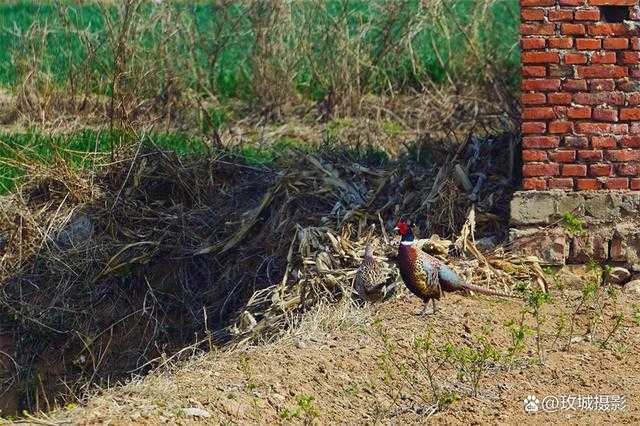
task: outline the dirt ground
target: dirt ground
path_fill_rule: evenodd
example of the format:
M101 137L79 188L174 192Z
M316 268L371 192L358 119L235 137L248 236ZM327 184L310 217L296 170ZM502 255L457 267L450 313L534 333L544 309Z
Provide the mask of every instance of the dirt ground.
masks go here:
M160 423L259 424L418 424L430 422L441 424L539 424L548 423L579 424L636 424L640 422L640 299L617 292L614 297L603 296L602 310L586 307L573 316L582 294L576 289L552 290L552 299L542 307L541 347L545 364L539 365L534 319L526 314L524 323L529 326L520 351L506 355L515 346L510 329L519 324L524 306L522 302L470 295L447 295L436 315L417 317L418 300L405 293L379 305L358 308L345 304L322 307L306 316L302 324L277 341L199 356L168 371L158 372L124 386L97 393L85 406L57 412L38 420L87 424L156 424ZM626 403L624 410L603 412L585 409L527 413L522 403L529 394L542 401L545 396L570 396L623 395ZM600 315L594 338L590 338L590 320ZM566 350L572 316L575 320L572 345ZM436 387L441 403L436 411L432 390ZM480 372L478 386L473 386L473 371ZM447 355L453 353L467 353L466 358Z

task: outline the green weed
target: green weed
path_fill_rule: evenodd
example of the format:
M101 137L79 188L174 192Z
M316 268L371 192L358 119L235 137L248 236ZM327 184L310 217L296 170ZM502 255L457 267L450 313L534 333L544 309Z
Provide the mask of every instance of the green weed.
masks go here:
M570 212L568 212L563 215L561 224L565 229L573 235L576 236L584 235L586 231L585 228L586 225L585 222Z

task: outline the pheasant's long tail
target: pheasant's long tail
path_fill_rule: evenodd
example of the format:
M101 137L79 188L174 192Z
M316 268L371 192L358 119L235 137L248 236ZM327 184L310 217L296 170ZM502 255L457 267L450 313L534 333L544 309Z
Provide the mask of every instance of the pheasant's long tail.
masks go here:
M476 292L482 294L502 297L509 298L520 299L520 297L516 295L509 295L509 294L492 290L465 282L455 271L446 265L439 265L439 276L443 290L447 292L466 290Z

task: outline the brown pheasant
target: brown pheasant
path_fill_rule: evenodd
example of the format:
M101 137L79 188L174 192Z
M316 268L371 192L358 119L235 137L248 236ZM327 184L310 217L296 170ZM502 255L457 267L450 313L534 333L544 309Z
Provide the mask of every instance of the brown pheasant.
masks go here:
M369 302L375 302L383 300L386 295L386 283L387 277L382 264L374 259L373 254L373 247L370 241L366 247L362 263L358 269L354 281L354 288L361 300Z

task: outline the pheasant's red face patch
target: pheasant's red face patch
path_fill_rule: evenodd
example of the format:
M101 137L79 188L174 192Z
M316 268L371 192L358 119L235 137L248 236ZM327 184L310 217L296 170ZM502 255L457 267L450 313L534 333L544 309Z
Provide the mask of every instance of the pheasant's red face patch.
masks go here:
M404 235L408 233L409 231L409 225L406 221L401 219L401 220L398 221L395 228L397 229L400 235Z

